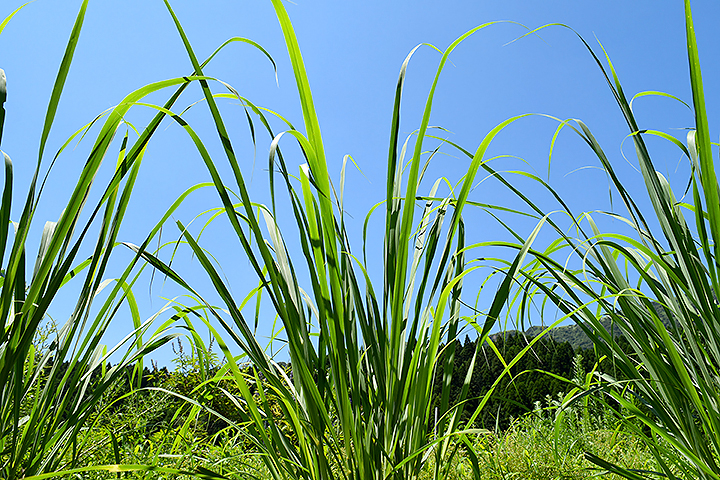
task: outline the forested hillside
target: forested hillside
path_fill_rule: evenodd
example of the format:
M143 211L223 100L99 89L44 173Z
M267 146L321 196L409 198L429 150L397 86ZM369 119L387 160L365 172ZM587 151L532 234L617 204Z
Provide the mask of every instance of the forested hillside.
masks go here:
M593 348L576 348L568 341L559 342L560 335L548 335L535 343L532 347L511 369L508 375L504 375L493 393L487 400L481 414L476 419L475 426L495 431L506 430L513 420L534 409L537 405L546 406L550 400L555 400L573 387L572 381L581 381L585 374L594 369L597 359ZM222 366L218 363L202 372L198 360L178 349L175 369L160 368L144 369L142 387L162 388L199 402L208 407L198 426L211 434L227 426L227 420L241 422L243 416L238 414L237 407L229 395L240 397L235 384L229 381L216 382L208 381ZM486 345L478 349L477 342L466 336L463 341L456 340L449 394L450 406L457 402L474 356L475 363L461 417L465 423L475 411L484 397L504 371L505 366L496 353ZM190 410L193 404L172 395L162 395L163 401L152 407L153 414L147 419L157 424L157 428L172 423L180 423L183 417L177 413ZM494 335L493 343L504 359L512 359L533 340L532 336L510 332L504 335ZM132 386L139 386L132 368L127 368L127 381L107 395L107 401L111 402L128 393ZM443 370L438 368L434 376L433 407L440 408L443 383ZM561 327L562 335L576 340L576 330L569 327ZM111 409L118 412L129 400L120 400ZM281 363L284 369L292 379L292 365ZM443 346L439 365L443 365L447 348ZM251 367L246 366L245 370L249 378L253 376ZM618 341L625 346L624 339ZM141 396L149 395L141 392Z
M476 423L480 427L492 430L505 430L513 419L533 410L538 402L544 407L549 401L572 389L574 382L583 381L585 374L595 368L597 357L592 345L588 348L583 348L584 342L578 342L580 327L562 327L560 335L548 335L534 343L530 350L511 368L510 374L503 377L487 402ZM474 355L478 351L473 373L470 380L468 398L463 411L463 418L468 419L505 368L498 356L487 346L478 350L476 342L466 337L463 342L456 341L454 360L454 368L450 389L451 405L458 398ZM492 340L504 359L512 359L534 339L531 335L518 335L516 331L502 335L495 335ZM436 371L434 404L439 407L443 376L442 371ZM617 342L629 351L627 341L620 336ZM559 341L558 338L570 338L576 342ZM601 364L597 370L603 371L606 366ZM616 376L618 372L608 372Z

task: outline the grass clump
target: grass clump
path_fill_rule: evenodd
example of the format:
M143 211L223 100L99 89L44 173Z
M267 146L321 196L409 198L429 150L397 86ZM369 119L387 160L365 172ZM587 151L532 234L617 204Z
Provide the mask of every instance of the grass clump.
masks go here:
M609 57L606 68L588 46L624 116L652 210L642 211L587 125L577 119L561 122L558 130L570 126L586 143L601 164L628 214L606 214L630 227L630 235L602 231L594 219L606 213L602 211L575 216L564 202L560 209L572 219L574 237L558 227L547 214L539 224L533 236L512 246L520 252L514 261L524 266L507 270L522 286L517 295L523 299L521 310L534 302L551 302L566 318L573 319L593 341L599 356L607 356L619 374L605 376L603 385L594 394L622 416L634 419L624 424L644 442L656 461L654 472L638 471L622 465L602 452L587 456L597 466L634 480L650 477L720 479L720 466L717 462L720 445L720 399L717 384L720 361L720 310L715 293L720 285L718 247L720 239L720 203L698 54L689 0L685 2L687 45L695 124L690 127L684 142L664 133L640 128ZM665 177L656 171L645 141L649 135L664 138L675 152L680 152L691 167L688 204L679 200ZM555 229L558 240L545 250L535 245L535 235L545 224ZM611 330L623 331L631 349L626 354ZM611 329L605 327L609 318Z
M4 184L0 214L0 357L0 477L21 478L72 468L85 445L79 438L101 396L120 376L128 365L133 364L171 338L163 329L142 339L149 326L134 318L134 331L116 347L123 352L120 363L109 369L104 368L109 349L99 342L116 312L115 307L126 301L132 302L130 268L115 283L100 308L90 312L95 296L104 286L104 276L139 168L144 145L152 134L150 129L137 144L130 146L126 135L119 150L117 166L99 201L94 205L86 200L103 159L110 151L111 139L121 130L122 114L129 106L116 107L108 116L59 220L45 222L34 266L28 269L26 253L30 230L50 168L44 180L41 175L48 140L82 27L88 2L84 1L77 16L52 90L39 145L36 167L19 218L11 223L11 209L13 202L13 165L9 154L4 152ZM48 322L47 313L62 287L75 276L82 286L69 320L60 323L51 341L38 351L37 336ZM7 78L12 79L12 71L0 74L0 135L5 121L13 121L6 114L3 103L12 104L12 90L7 88ZM77 261L81 246L89 243L90 259ZM21 6L0 23L0 31L18 11ZM97 235L95 243L87 240L90 231ZM58 149L55 159L63 152L69 141ZM89 219L82 212L90 210Z
M451 405L446 387L453 375L453 342L465 323L477 327L481 345L494 346L488 333L517 306L517 318L531 318L535 305L555 305L564 319L573 319L592 340L599 356L606 356L620 375L605 375L593 394L612 409L654 457L653 473L624 463L626 459L585 450L585 457L600 468L628 478L658 476L717 479L720 473L716 460L720 438L716 365L720 365L720 311L713 292L719 289L717 243L720 238L720 206L689 1L685 2L695 121L685 144L666 134L640 129L608 56L606 67L582 38L607 81L629 127L657 227L629 193L588 126L579 120L558 120L558 132L566 127L575 131L597 157L629 215L608 214L634 229L630 235L601 232L591 212L579 216L545 183L532 174L525 175L549 190L571 222L573 236L486 162L487 147L502 130L528 115L512 117L490 130L473 153L447 142L467 156L469 167L453 195L436 198L438 182L421 197L424 149L437 81L453 49L489 23L468 31L444 50L408 160L399 138L400 104L409 54L398 81L391 125L384 215L383 268L379 279L369 277L365 256L354 255L345 227L341 191L332 186L312 96L294 29L280 0L273 0L295 74L306 132L291 129L275 134L260 110L253 110L273 138L270 150L270 206L253 204L209 85L200 83L233 174L228 183L239 192L241 203L234 205L214 163L194 136L240 245L257 275L264 298L271 303L285 332L294 374L290 381L263 351L230 291L201 247L181 223L177 224L223 301L227 317L201 300L226 331L216 336L242 394L245 423L273 478L417 478L432 461L434 478L448 476L461 443L473 459L468 435L477 433L460 426L471 373L467 375L458 404ZM465 237L464 219L477 173L484 171L496 178L523 201L540 223L525 239L504 222L517 241L470 243ZM464 315L463 279L478 267L464 261L469 252L492 247L510 248L517 255L499 268L504 275L486 312ZM688 208L692 230L666 179L656 172L643 138L653 134L669 140L692 164L692 203ZM254 398L248 386L265 378L299 441L294 445L273 418L267 397ZM438 443L428 436L434 371L444 371ZM224 340L225 334L246 353L255 370L254 381L241 374ZM304 163L297 173L290 171L279 147L288 138L300 145ZM282 187L295 222L288 228L277 224L277 198ZM168 266L149 256L145 257L196 297L203 298ZM173 16L196 74L203 73L178 20ZM544 250L538 247L540 232L547 225L556 239ZM534 345L535 340L512 359L504 359L503 377ZM471 426L492 395L492 388L467 420ZM625 353L612 331L616 328L624 333L632 353ZM426 201L419 222L416 215L417 200ZM664 325L655 307L660 305L671 325ZM295 241L303 253L296 256L286 245ZM443 363L439 363L440 344L448 345ZM472 462L474 475L482 476L478 462ZM602 321L611 320L610 332Z
M448 389L453 372L453 351L464 320L461 314L463 277L468 273L465 262L465 228L462 213L485 150L497 131L488 134L461 183L458 197L434 198L442 180L432 185L418 221L415 204L423 169L423 138L427 135L435 85L451 52L466 38L491 24L481 25L457 39L444 53L427 102L413 153L406 160L399 129L400 103L410 54L401 68L392 113L384 216L383 269L378 279L369 278L363 244L363 259L355 255L345 227L342 189L336 190L330 180L319 124L297 39L282 1L272 1L282 28L300 96L305 133L292 128L275 134L261 109L251 110L271 135L269 190L272 198L269 206L253 204L213 92L204 80L200 83L233 176L223 181L215 162L189 126L184 125L202 156L240 246L258 278L260 287L253 293L271 303L285 336L293 374L291 380L265 352L242 312L242 308L203 249L180 221L178 229L207 273L223 303L223 312L212 306L175 271L153 255L142 253L147 260L188 291L223 329L222 335L207 322L228 362L218 375L231 375L241 393L236 399L245 435L254 443L273 478L415 479L434 455L435 477L446 477L457 448L451 448L451 439L463 435L459 424L470 380L466 377L456 404L451 404ZM430 437L435 370L443 370L445 380L438 412L438 442ZM295 140L302 150L303 165L292 173L280 148L281 139ZM166 1L196 75L202 76L202 68L177 18ZM255 371L248 378L226 342L231 339L243 352ZM291 227L282 228L275 219L281 207L292 213ZM481 345L489 339L488 327L482 333L468 371L470 376ZM227 184L237 191L242 202L233 205ZM477 416L491 395L491 388L471 415ZM277 205L281 187L289 203L285 206ZM296 255L286 247L292 241L302 252ZM252 385L266 384L268 395ZM280 422L272 409L279 409L284 420ZM443 363L439 363L442 342L445 346Z

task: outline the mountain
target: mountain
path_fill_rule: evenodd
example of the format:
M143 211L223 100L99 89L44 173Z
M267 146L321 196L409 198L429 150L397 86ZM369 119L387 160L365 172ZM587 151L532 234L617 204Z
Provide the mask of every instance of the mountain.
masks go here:
M546 335L559 343L568 342L574 350L592 348L593 344L591 340L577 324L571 324L573 325L558 326L549 331ZM613 326L608 316L601 319L601 323L608 332L614 329L617 337L624 334L617 326ZM532 326L525 331L525 335L531 338L540 334L547 327L536 326Z
M574 350L592 348L593 345L591 340L577 324L554 327L547 335L559 343L567 342L572 346ZM616 336L622 336L623 332L617 325L613 325L609 317L602 317L600 322L607 331L614 330ZM665 326L669 326L670 322L665 312L659 304L655 303L653 305L659 317ZM538 326L532 326L525 331L525 335L530 338L534 337L544 331L546 327ZM506 332L511 335L517 332Z

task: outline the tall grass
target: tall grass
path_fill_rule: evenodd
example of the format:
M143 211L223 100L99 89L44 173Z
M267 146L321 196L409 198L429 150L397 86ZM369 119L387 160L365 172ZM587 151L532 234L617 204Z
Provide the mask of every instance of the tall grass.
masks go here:
M451 52L466 38L491 24L484 24L459 37L443 53L409 157L400 136L400 107L407 66L416 48L408 55L400 71L392 113L386 188L382 275L378 280L368 275L365 242L360 255L354 253L345 226L343 203L344 168L338 190L331 182L319 124L299 45L289 18L280 0L272 0L285 40L300 97L305 133L293 128L276 134L264 112L233 91L216 96L235 96L256 116L272 137L269 160L270 205L253 204L214 93L203 78L200 83L233 177L221 179L216 163L190 125L176 118L193 140L211 176L235 235L260 283L254 294L270 302L280 321L292 364L292 379L267 356L244 315L242 303L235 299L210 258L181 222L177 225L223 301L225 313L214 307L162 260L144 251L143 257L195 296L225 331L218 332L207 321L228 361L217 377L232 377L242 393L241 398L228 394L246 418L240 432L263 453L262 458L273 478L415 479L430 456L435 456L435 477L447 476L452 457L466 439L460 423L462 404L450 405L448 388L453 371L453 342L467 320L460 315L463 279L472 269L465 265L466 240L463 214L474 179L484 161L484 153L493 137L515 118L492 130L479 146L455 196L436 198L442 178L423 197L418 190L426 166L423 152L437 81ZM289 139L300 144L304 163L293 173L281 152L280 144ZM166 0L196 75L203 76L202 68L182 27ZM439 411L431 411L434 371L444 371L444 384ZM242 349L255 373L246 377L227 339ZM282 229L275 221L280 207L292 211L292 226ZM461 401L467 396L472 366L462 386ZM488 322L478 346L486 344L492 322ZM497 317L504 304L497 300L489 315ZM228 184L238 193L241 202L233 204ZM448 344L442 365L438 360L444 344ZM272 412L274 404L281 412L282 422ZM425 200L420 216L415 201ZM281 190L289 205L279 205ZM509 279L500 287L503 293L509 289ZM490 396L490 391L480 403L479 411Z
M189 83L198 79L184 77L151 84L128 95L121 104L96 120L106 117L59 221L45 223L33 270L27 270L26 249L37 208L54 162L72 140L89 129L94 122L77 132L59 148L42 179L41 174L47 162L45 152L83 24L88 1L83 0L72 30L50 97L39 145L37 161L25 202L20 211L13 211L13 165L8 154L3 152L5 178L0 216L0 263L3 267L0 288L0 478L28 478L73 468L82 458L88 442L91 437L83 433L104 391L133 365L142 372L142 357L175 337L166 329L185 312L179 312L154 332L148 332L155 315L145 322L141 320L131 289L138 277L135 267L141 264L137 254L118 278L106 279L106 272L139 170L146 145L165 116L165 112L159 112L133 142L129 139L128 129L118 142L112 142L123 129L123 115L147 94L171 86L178 87L165 106L169 109ZM38 352L34 343L64 285L74 279L82 283L72 314L63 322L47 347ZM100 343L110 323L126 302L134 327L125 339L109 349ZM103 160L117 143L119 150L114 175L102 189L96 204L89 202L90 192ZM12 104L12 71L0 74L0 136L6 119L12 122L13 110L4 106ZM163 218L146 239L143 249L161 228ZM116 351L120 359L116 366L108 367L108 360ZM0 24L0 33L10 19L20 11L21 6ZM169 210L168 215L181 203L182 198ZM78 255L86 255L91 252L88 259L78 259ZM88 240L88 235L96 235L96 241ZM19 220L10 221L19 212Z
M719 478L718 368L720 357L717 250L720 207L689 0L685 2L695 125L685 145L665 134L639 129L611 62L606 68L590 49L626 119L661 234L653 234L646 212L640 210L587 126L579 120L561 122L559 128L572 127L596 154L628 210L628 218L612 214L635 229L635 236L601 232L589 213L575 223L578 238L568 235L526 196L486 164L485 152L497 133L523 116L510 118L488 133L474 153L460 149L472 160L455 196L437 197L441 178L424 194L419 190L428 160L423 156L436 84L451 53L463 40L492 24L484 24L462 35L443 52L411 150L400 139L401 102L406 70L415 48L401 66L392 112L385 197L382 276L370 278L364 240L361 254L355 254L344 224L342 175L339 189L332 184L311 92L298 41L281 0L271 0L281 26L294 72L303 115L304 133L292 128L276 134L264 112L223 83L230 93L214 94L203 70L212 57L200 63L177 17L165 0L192 65L192 75L153 83L130 94L108 114L60 220L46 224L33 273L26 276L25 247L44 181L38 184L46 146L87 8L87 0L81 6L51 96L41 137L36 170L11 243L12 163L5 153L5 185L0 213L0 262L5 266L0 295L0 467L5 478L51 475L60 470L153 470L145 465L77 467L87 438L80 433L103 392L135 361L172 338L164 329L175 320L205 310L223 327L220 333L207 321L228 361L216 378L232 378L243 395L227 394L244 417L241 433L258 451L272 478L416 479L425 465L434 464L433 477L448 477L459 446L465 444L475 478L482 477L481 465L460 422L463 406L449 404L455 339L468 320L462 308L463 281L476 267L465 264L465 254L474 247L505 246L518 251L479 326L480 346L494 347L488 335L509 303L525 310L535 296L543 296L583 327L600 352L610 357L627 382L605 377L604 399L640 420L626 424L645 440L661 471L653 473L629 470L592 454L587 457L600 467L636 480L653 474L676 478ZM164 118L169 116L187 132L200 153L235 234L258 280L257 299L269 302L281 322L293 368L291 379L263 350L237 301L207 254L181 222L176 225L213 284L224 305L216 309L146 246L186 195L173 205L141 246L129 245L136 254L99 308L90 310L96 295L109 285L104 276L147 144ZM467 244L463 217L472 185L480 170L490 172L524 200L541 221L526 241ZM253 203L216 100L217 96L237 97L272 137L269 159L270 205ZM142 258L193 294L201 305L182 309L148 338L149 322L141 323L130 291ZM177 88L153 118L131 146L128 134L122 140L115 173L85 220L81 215L96 174L122 124L123 115L147 95L167 87ZM642 137L653 134L672 141L691 161L693 204L687 206L696 223L691 229L665 178L656 173ZM170 109L192 81L200 85L232 173L230 179L220 177L219 168L192 127ZM48 350L37 356L32 341L63 284L84 271L85 275L75 309ZM135 329L126 340L129 346L119 365L105 369L109 352L99 342L123 301L130 303ZM604 314L626 333L636 355L626 356L599 320ZM291 170L279 146L289 139L300 145L303 165ZM554 227L560 238L544 251L533 248L543 226ZM445 373L437 424L432 406L434 371ZM92 226L99 232L89 260L77 263L77 257ZM229 343L239 347L254 367L251 375L245 374ZM564 251L578 257L582 268L572 270L556 258ZM5 118L6 83L0 77L0 135ZM276 221L281 207L292 211L293 225L282 228ZM665 327L654 305L661 304L671 323ZM472 366L464 381L460 399L467 397ZM252 41L235 37L220 47L239 41L264 50ZM475 419L492 392L488 392L470 418ZM92 374L100 374L97 387L90 389ZM197 475L213 479L212 471L198 470ZM562 208L575 219L568 206L558 197ZM162 473L178 473L170 468L153 468ZM234 204L228 184L241 200Z
M563 121L557 131L569 125L587 144L603 166L627 211L627 216L608 214L632 228L633 234L603 233L595 222L596 213L574 217L565 204L560 205L574 220L578 237L571 237L558 228L559 239L544 251L535 250L533 237L512 247L521 251L518 260L527 250L529 260L514 276L522 286L523 309L531 298L549 300L567 317L576 321L594 341L596 350L610 358L623 381L605 376L606 387L599 392L609 405L619 406L623 413L641 421L626 424L645 440L659 467L659 472L632 471L590 453L587 457L600 467L633 479L653 477L720 479L718 460L720 441L720 394L718 388L720 357L720 311L716 294L720 285L718 274L718 242L720 238L720 205L699 60L689 0L685 1L688 60L695 122L684 143L667 134L640 128L609 57L605 53L606 67L585 42L604 76L629 128L652 211L643 211L638 200L633 198L586 124L578 120ZM691 202L678 201L665 177L656 171L645 141L648 135L663 137L683 154L691 166ZM599 320L604 316L611 318L614 328L624 331L634 354L626 355ZM656 309L658 304L669 321L665 325ZM548 215L537 227L553 223ZM558 258L561 252L568 252L569 260ZM567 266L582 265L576 271Z

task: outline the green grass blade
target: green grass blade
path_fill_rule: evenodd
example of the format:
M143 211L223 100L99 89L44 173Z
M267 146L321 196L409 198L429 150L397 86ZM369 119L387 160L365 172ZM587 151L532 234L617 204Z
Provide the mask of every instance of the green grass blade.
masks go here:
M10 14L1 22L0 23L0 35L4 29L10 21L19 11L30 3L31 2L29 2L22 5L16 9Z
M10 213L12 202L13 178L13 168L11 158L4 152L2 152L5 170L5 179L2 198L2 205L0 209L0 265L3 265L3 262L9 234L10 224Z
M7 96L7 86L6 75L3 69L0 69L0 145L2 145L2 135L4 127L6 111L4 106Z
M713 161L710 136L706 111L703 85L697 45L689 0L684 0L685 9L687 46L695 119L695 127L697 131L697 147L701 174L700 177L705 197L705 202L709 218L709 226L715 245L715 257L718 258L720 238L720 200L716 174Z
M65 51L51 95L43 127L40 143L38 157L38 168L42 159L46 144L55 116L61 95L67 78L83 24L86 10L88 4L88 0L83 0L69 39Z

